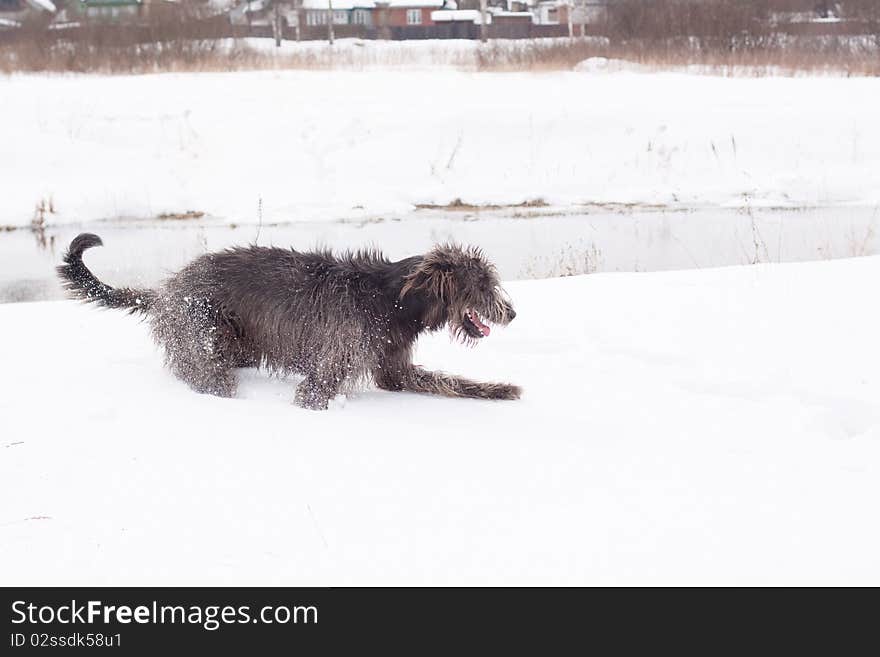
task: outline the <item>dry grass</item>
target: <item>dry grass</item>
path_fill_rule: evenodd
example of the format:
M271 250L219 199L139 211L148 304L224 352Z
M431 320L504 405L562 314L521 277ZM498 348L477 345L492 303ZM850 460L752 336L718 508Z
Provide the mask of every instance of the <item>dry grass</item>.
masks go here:
M721 43L704 42L696 44L685 41L646 44L629 42L615 48L611 56L660 69L683 67L703 68L710 72L735 75L755 75L778 74L825 73L858 76L880 76L880 37L788 37L784 35L769 35L758 39L747 38Z
M138 26L121 27L92 22L67 30L48 30L44 25L30 25L14 32L0 32L0 72L70 72L120 74L191 71L229 71L263 69L355 69L377 66L443 65L478 71L568 71L587 58L602 57L626 61L657 69L699 67L707 71L740 75L787 74L826 72L864 76L880 76L880 0L846 0L844 28L817 26L834 34L792 35L772 21L773 12L802 9L818 0L615 0L603 21L591 27L591 37L568 39L503 40L452 46L442 43L384 42L380 48L375 42L364 42L364 48L339 43L334 49L313 42L275 52L273 48L251 47L253 42L221 36L229 34L230 27L198 20L159 18Z
M270 57L238 44L199 35L175 34L160 39L150 40L148 32L120 30L102 24L84 28L50 32L36 27L25 28L0 44L0 71L7 73L16 72L59 72L125 74L184 71L212 71L266 68L272 64Z
M455 212L462 212L487 211L509 209L536 208L546 208L550 206L544 199L540 198L531 199L515 204L475 204L466 202L459 198L457 198L445 205L429 204L416 204L416 209L421 210L443 210Z
M839 23L798 25L778 24L778 11L812 11L818 0L615 0L600 23L590 26L591 35L583 38L490 43L476 51L476 65L479 70L566 70L591 57L618 59L657 69L698 67L710 72L759 75L828 72L865 76L880 76L880 0L847 0L847 20Z

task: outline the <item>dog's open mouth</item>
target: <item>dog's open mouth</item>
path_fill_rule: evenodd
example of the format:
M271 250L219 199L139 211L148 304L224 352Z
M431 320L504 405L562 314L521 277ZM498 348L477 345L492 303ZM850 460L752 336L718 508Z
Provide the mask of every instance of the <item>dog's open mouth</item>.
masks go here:
M490 334L491 330L481 319L478 313L472 310L466 311L462 324L465 330L468 335L473 338L481 338L486 337Z

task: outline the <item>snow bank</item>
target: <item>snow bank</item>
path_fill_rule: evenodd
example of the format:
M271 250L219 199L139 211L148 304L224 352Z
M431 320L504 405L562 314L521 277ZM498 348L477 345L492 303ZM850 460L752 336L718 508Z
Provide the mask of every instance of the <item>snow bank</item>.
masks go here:
M5 157L0 160L0 225L27 225L37 204L51 199L57 212L46 219L56 224L199 210L234 223L256 222L261 198L264 223L405 211L417 203L445 204L457 198L473 203L516 203L538 197L555 204L590 202L635 202L687 205L870 205L880 202L880 123L875 119L880 79L858 78L734 79L678 74L589 73L477 74L446 70L324 71L124 76L15 76L0 78L0 139Z
M142 323L132 317L61 302L0 306L2 381L0 388L0 497L2 501L0 578L6 585L71 584L299 584L880 584L880 530L874 520L880 487L880 317L875 300L880 258L656 274L614 274L510 284L519 314L515 322L471 351L436 335L421 343L417 362L486 379L514 380L527 390L520 403L493 403L367 391L340 398L326 414L291 407L292 384L246 371L239 400L194 395L163 370Z

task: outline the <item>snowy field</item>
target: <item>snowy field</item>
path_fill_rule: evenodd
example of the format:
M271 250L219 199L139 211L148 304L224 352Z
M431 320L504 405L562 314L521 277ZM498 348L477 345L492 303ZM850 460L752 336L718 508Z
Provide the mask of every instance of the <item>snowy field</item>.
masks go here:
M599 202L658 204L669 207L812 206L874 206L880 202L880 78L728 78L680 74L608 73L587 66L584 71L564 73L471 73L447 69L174 74L124 77L15 75L0 78L0 182L0 226L28 226L42 204L47 225L77 223L195 211L234 224L262 221L269 223L367 217L411 210L415 204L445 204L459 198L470 203L513 204L536 199L560 206Z
M243 369L238 399L197 396L166 372L144 324L134 317L62 301L0 304L0 579L5 585L880 584L880 530L873 518L880 491L880 313L876 304L880 223L880 78L756 78L649 72L593 59L569 73L475 73L433 63L433 43L412 45L409 61L387 71L363 54L364 69L130 76L0 76L0 229L0 302L53 296L52 268L72 235L86 227L108 239L86 260L107 283L149 285L196 254L233 243L382 248L397 259L449 238L483 245L499 265L517 309L517 319L470 350L439 334L421 340L416 363L476 378L518 383L526 390L519 402L455 400L363 389L338 397L324 414L291 405L295 383ZM855 256L869 257L796 264L767 263ZM609 273L684 268L694 271ZM361 47L342 43L343 56Z
M6 584L213 585L486 584L880 584L880 532L875 517L880 485L880 320L876 300L880 257L825 262L647 274L606 274L509 284L519 317L472 350L450 343L444 334L421 341L417 362L477 377L517 382L526 389L522 401L492 403L367 390L339 398L325 414L292 407L292 384L245 371L240 399L224 400L193 394L163 370L143 324L127 315L61 302L0 305L3 437L0 446L0 579Z

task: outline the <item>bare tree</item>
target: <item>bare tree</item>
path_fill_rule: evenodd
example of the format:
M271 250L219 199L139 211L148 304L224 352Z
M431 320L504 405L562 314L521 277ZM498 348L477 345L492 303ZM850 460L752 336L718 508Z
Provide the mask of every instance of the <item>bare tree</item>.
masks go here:
M481 41L485 43L487 40L487 0L480 0L480 10L481 16L480 35Z

